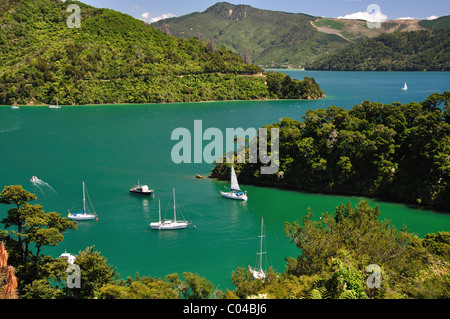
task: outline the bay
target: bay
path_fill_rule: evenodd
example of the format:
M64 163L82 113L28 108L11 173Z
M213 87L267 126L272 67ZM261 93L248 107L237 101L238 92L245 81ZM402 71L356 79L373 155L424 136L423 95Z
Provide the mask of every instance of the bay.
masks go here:
M163 277L169 273L195 272L211 281L220 289L235 288L231 283L231 272L238 267L254 265L258 248L261 217L265 222L270 265L280 272L284 271L285 257L296 257L299 252L284 234L283 225L302 218L310 207L317 218L325 211L332 212L338 204L350 202L355 205L362 199L380 207L383 219L390 219L398 229L404 225L420 236L434 232L450 230L450 214L402 204L358 197L335 196L241 185L248 192L249 200L245 203L223 199L219 193L225 183L217 180L195 178L196 173L207 176L213 166L209 164L175 164L171 157L171 151L176 142L171 140L171 134L177 128L186 128L193 132L195 120L202 120L203 128L217 127L224 132L226 128L257 128L285 117L301 120L307 109L326 108L333 104L348 109L366 99L383 103L421 101L434 92L442 92L450 88L450 72L343 72L284 71L297 80L307 76L314 77L328 97L315 101L248 101L131 105L62 106L61 110L44 107L22 107L18 110L0 106L0 186L22 184L24 188L38 196L36 203L43 205L46 211L56 211L65 217L68 210L79 210L82 206L82 180L86 183L90 196L99 216L99 221L79 222L79 230L66 232L64 242L56 247L46 248L44 253L57 257L66 250L74 255L92 244L124 278L136 274ZM178 203L183 207L196 227L173 232L153 231L148 224L158 219L158 200L161 200L162 213L171 215L172 188L175 188ZM127 190L139 181L155 189L155 198L143 198L130 195ZM51 186L38 188L28 181L34 174ZM7 206L1 205L0 218L6 216ZM405 81L410 89L405 92L401 90Z

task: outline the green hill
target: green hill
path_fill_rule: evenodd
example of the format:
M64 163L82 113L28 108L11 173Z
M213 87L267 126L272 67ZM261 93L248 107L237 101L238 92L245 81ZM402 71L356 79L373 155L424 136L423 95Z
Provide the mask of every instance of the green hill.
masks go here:
M319 33L311 23L318 18L307 15L256 9L247 5L234 5L224 2L220 2L201 13L197 12L185 16L158 21L152 25L162 30L168 31L173 35L185 38L196 37L208 41L212 38L217 45L223 45L232 52L242 55L247 49L253 62L259 65L278 67L290 65L298 67L310 61L315 55L339 49L345 46L347 40L333 34Z
M439 29L450 28L450 16L445 16L432 20L423 20L419 22L419 25L423 27L431 30L435 29Z
M375 38L368 39L344 49L337 53L322 58L307 66L308 69L317 70L342 71L450 71L450 52L448 49L450 46L450 29L437 29L433 30L428 30L405 32L386 33Z
M152 24L157 28L173 35L183 38L197 37L207 41L211 40L219 46L224 45L228 50L242 56L246 50L255 64L265 67L291 67L296 68L303 67L326 55L336 53L345 48L360 41L387 33L424 30L447 25L448 17L428 21L410 20L393 20L382 23L380 28L368 28L366 21L316 17L304 14L283 12L258 9L247 5L235 5L225 2L221 2L212 6L203 12L195 12L184 16L162 20Z
M79 2L48 0L0 0L0 96L0 105L23 104L33 105L55 103L55 99L65 105L92 104L178 102L189 101L280 98L269 91L262 68L245 63L243 59L222 48L215 47L196 39L182 39L168 35L143 22L132 17L112 10L95 8ZM81 12L81 28L69 28L66 23L72 12L67 13L67 6L72 3L79 5Z

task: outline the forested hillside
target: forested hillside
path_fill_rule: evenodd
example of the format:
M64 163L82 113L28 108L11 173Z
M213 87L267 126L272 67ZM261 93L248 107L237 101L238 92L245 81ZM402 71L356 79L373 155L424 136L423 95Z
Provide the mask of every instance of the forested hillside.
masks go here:
M328 109L308 110L302 121L285 118L278 122L264 127L270 128L280 128L279 150L280 164L277 174L267 175L260 175L261 163L234 164L240 182L259 185L289 187L306 191L383 197L414 204L427 205L450 210L450 91L441 94L434 94L420 104L414 102L407 104L394 103L390 105L367 101L355 106L349 111L332 105ZM229 179L230 164L225 163L216 165L211 174L212 177Z
M307 69L314 70L341 71L450 71L450 29L437 29L435 30L427 30L407 32L399 32L383 34L375 38L368 39L344 49L338 53L326 56L318 60L307 66Z
M99 9L74 1L59 2L54 0L0 0L0 24L2 31L0 35L0 105L23 104L54 104L56 99L62 104L71 105L118 103L140 103L181 102L215 100L237 100L280 98L270 93L262 69L245 61L222 47L217 47L196 39L182 39L168 35L141 21L124 14L108 9ZM79 5L81 13L81 28L69 28L66 23L72 12L67 12L67 6L72 3Z

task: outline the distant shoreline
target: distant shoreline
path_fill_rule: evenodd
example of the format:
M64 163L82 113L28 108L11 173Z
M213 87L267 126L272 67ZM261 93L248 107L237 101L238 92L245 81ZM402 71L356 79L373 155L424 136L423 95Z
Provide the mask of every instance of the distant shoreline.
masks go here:
M327 97L326 95L322 97L317 99L271 99L267 98L261 99L236 100L210 100L198 101L176 102L170 102L148 103L116 103L94 104L85 104L63 105L59 105L61 108L72 107L99 106L116 106L127 105L131 106L136 105L136 106L141 105L151 105L174 104L181 104L204 103L229 102L250 102L255 101L253 102L262 101L310 101L319 100ZM10 108L14 106L30 108L37 107L49 107L49 104L27 104L25 105L0 105L0 107Z

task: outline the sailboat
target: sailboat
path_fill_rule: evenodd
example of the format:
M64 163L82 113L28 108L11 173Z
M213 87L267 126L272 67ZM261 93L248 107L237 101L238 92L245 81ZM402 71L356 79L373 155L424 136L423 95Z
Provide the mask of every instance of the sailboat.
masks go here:
M237 200L242 200L246 201L248 199L247 194L247 192L242 192L239 186L238 182L234 168L232 163L231 168L231 191L229 192L224 192L220 191L221 195L224 197Z
M65 260L71 264L74 264L74 262L76 258L76 257L72 255L66 251L64 253L60 255L60 259L61 258Z
M260 249L257 255L259 255L259 260L255 268L250 267L249 265L249 269L255 279L265 280L266 274L264 270L263 269L263 255L267 253L263 251L263 240L265 236L264 233L264 226L263 219L262 217L261 226L261 235L259 236L260 240Z
M58 99L56 99L56 105L49 105L49 108L52 109L60 109L61 108L58 104Z
M401 89L405 91L408 90L407 84L405 81L404 87Z
M70 213L68 214L68 218L72 220L84 221L85 220L92 220L97 218L97 216L94 209L92 204L90 201L89 194L88 197L91 206L94 211L94 213L86 213L86 193L87 193L84 181L83 182L83 211L78 213Z
M176 189L173 189L173 193L174 207L173 205L174 213L174 219L172 220L166 220L162 221L161 218L161 212L160 199L159 202L159 221L150 223L150 227L153 229L160 230L170 230L185 229L189 224L189 222L185 221L177 221L176 211L175 190Z

